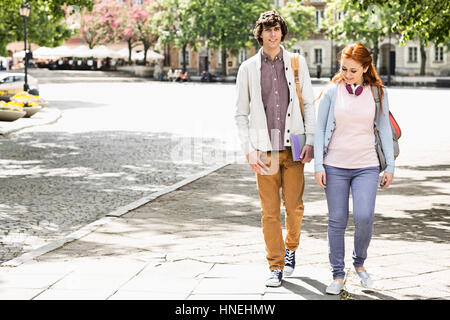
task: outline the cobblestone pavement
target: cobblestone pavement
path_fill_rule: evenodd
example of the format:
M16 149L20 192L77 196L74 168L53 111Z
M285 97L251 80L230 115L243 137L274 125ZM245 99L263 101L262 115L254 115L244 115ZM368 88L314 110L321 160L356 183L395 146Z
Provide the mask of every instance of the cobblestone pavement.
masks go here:
M13 137L6 141L0 141L2 153L0 164L0 184L3 190L0 194L0 261L4 262L28 250L44 244L76 230L115 209L185 178L196 172L204 170L204 164L200 163L179 164L174 165L170 153L176 142L172 140L169 134L120 132L109 132L82 134L52 134L40 132L31 133L27 132Z
M0 139L0 184L2 188L0 195L0 262L7 261L21 254L64 236L118 208L215 165L224 159L203 158L213 150L219 151L224 146L217 139L197 137L203 133L194 130L200 121L208 122L212 114L195 115L186 111L186 106L194 105L193 110L208 107L208 101L196 102L197 94L168 97L173 89L183 94L190 92L201 92L202 87L167 83L161 85L140 79L135 82L98 82L93 83L91 77L98 78L96 73L88 73L89 79L80 79L81 73L70 83L53 83L72 75L66 72L53 79L47 78L41 86L41 96L48 100L51 107L62 110L62 117L55 124L22 130ZM214 94L221 94L231 86L213 86ZM166 119L177 112L181 118L176 117L173 125ZM150 92L153 99L148 98Z

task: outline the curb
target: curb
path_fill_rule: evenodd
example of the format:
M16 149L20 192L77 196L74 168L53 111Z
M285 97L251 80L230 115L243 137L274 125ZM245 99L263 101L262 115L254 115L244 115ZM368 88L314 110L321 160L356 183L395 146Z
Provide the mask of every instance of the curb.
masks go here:
M39 112L31 118L22 118L12 122L0 122L0 135L4 137L10 134L26 128L37 126L46 125L53 123L60 119L62 116L62 112L58 109L49 107L45 107Z
M221 164L193 175L181 181L131 203L121 207L107 214L103 217L60 239L49 243L41 247L35 249L11 260L5 262L0 265L0 267L16 267L35 258L61 247L68 243L79 239L94 231L98 228L112 221L137 208L162 196L178 189L212 173L230 164L229 162L224 164Z

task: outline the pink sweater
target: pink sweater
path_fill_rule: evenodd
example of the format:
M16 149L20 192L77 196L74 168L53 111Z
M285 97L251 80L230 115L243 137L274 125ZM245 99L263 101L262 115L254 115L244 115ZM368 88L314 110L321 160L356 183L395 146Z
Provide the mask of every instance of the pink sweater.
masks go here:
M343 82L340 82L338 89L335 104L334 113L336 124L328 148L328 152L324 159L324 164L341 168L354 169L374 166L378 166L379 164L375 148L374 132L373 128L374 124L375 108L374 98L369 86L365 86L363 92L358 96L352 95L348 93Z

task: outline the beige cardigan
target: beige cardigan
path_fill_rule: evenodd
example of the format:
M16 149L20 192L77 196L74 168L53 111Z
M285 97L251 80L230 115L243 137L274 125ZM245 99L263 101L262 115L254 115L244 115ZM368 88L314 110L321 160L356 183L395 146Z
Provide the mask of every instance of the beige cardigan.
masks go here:
M237 93L235 119L243 153L247 154L255 150L267 151L271 151L272 147L267 125L267 121L262 99L261 90L261 59L262 47L258 53L241 64L238 72L236 85ZM287 51L282 46L283 52L283 60L285 64L285 74L289 89L289 94L290 98L285 121L284 146L290 146L290 134L297 134L306 133L306 144L313 145L314 143L315 118L314 97L309 73L305 58L299 54L299 66L300 70L299 75L304 106L305 118L305 125L304 125L300 109L291 62L291 53Z

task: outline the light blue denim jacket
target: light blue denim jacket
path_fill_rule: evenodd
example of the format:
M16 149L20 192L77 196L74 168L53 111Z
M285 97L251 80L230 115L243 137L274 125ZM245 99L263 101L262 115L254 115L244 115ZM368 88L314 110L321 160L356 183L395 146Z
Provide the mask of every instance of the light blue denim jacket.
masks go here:
M314 142L314 152L315 172L324 171L323 160L327 152L328 146L334 130L335 126L334 108L337 91L338 83L331 83L324 91L319 104L317 120L315 129ZM382 100L382 105L383 113L380 113L380 123L376 124L374 118L374 126L377 125L387 166L385 172L394 173L395 166L392 134L389 117L389 106L386 88L382 88L384 93Z

